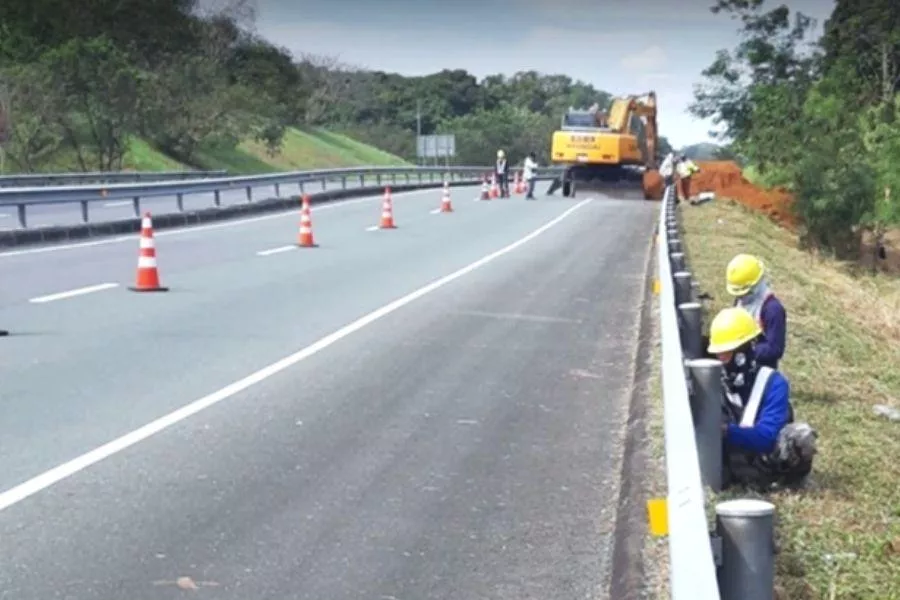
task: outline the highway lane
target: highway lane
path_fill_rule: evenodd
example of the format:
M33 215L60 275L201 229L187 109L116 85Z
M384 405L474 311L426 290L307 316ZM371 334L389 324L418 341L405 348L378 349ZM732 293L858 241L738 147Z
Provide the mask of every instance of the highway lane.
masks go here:
M137 263L139 238L136 233L75 243L16 249L0 252L0 276L16 285L0 286L0 307L15 305L32 299L109 282L130 285L134 280ZM235 262L257 268L257 253L280 252L297 240L300 212L287 211L184 228L169 229L155 232L158 262L163 283L168 286L170 278L206 266L230 265ZM368 244L367 229L377 226L380 220L382 195L312 205L314 230L320 253L332 258L334 249L342 249L347 244ZM404 233L410 224L441 216L432 213L440 207L441 189L393 194L395 220ZM452 188L451 195L457 211L452 215L472 220L479 226L491 226L491 222L482 220L483 215L490 215L503 207L485 206L476 210L477 188ZM466 239L471 225L466 221L460 225L462 239Z
M562 215L567 215L532 240L435 289L287 368L188 419L0 512L0 529L7 551L0 573L0 597L169 598L178 577L190 577L215 598L476 598L584 598L605 582L621 430L626 408L640 289L655 205L599 199L579 206L568 200L472 202L455 193L456 214L431 215L434 195L397 197L398 230L369 232L371 201L313 215L322 248L258 256L284 228L274 219L158 240L161 257L167 245L172 293L136 296L117 289L36 305L13 299L0 309L0 321L16 321L21 332L0 344L5 412L0 438L2 490L275 362L386 303L502 249ZM117 253L122 243L49 253L10 256L0 261L0 270L25 258L23 269L68 271L67 257ZM199 256L202 245L210 257L229 252L218 262Z
M31 206L27 209L28 228L79 224L82 223L80 203ZM90 221L95 222L105 222L135 217L132 200L93 201L90 206ZM139 210L160 214L178 212L176 196L161 196L157 197L141 198ZM214 193L186 195L182 198L185 211L206 209L214 206ZM245 188L238 188L220 193L221 206L227 206L241 204L248 202ZM19 226L15 207L0 207L0 230L18 229ZM262 186L252 189L252 199L259 200L276 196L274 186ZM279 192L284 196L301 193L298 185L282 185ZM322 182L318 181L304 184L304 192L315 193L323 190ZM331 180L326 182L324 189L333 190L342 189L343 185L340 180ZM359 178L348 178L346 188L359 188ZM376 177L371 177L366 180L367 185L376 185ZM388 177L383 177L384 185L390 185L392 180ZM405 177L399 176L397 181L405 184Z

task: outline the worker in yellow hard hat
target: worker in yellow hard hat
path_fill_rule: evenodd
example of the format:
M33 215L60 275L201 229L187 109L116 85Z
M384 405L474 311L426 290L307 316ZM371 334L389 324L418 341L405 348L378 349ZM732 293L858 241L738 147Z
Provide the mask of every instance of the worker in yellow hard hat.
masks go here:
M742 307L729 307L719 312L711 322L708 351L724 364L726 393L725 409L726 421L722 427L725 446L726 472L730 480L745 486L768 488L775 484L792 484L803 480L811 471L817 434L807 423L794 423L794 412L790 400L790 386L785 376L777 370L760 364L756 359L756 347L763 337L763 331L752 315Z
M748 254L737 254L728 264L726 270L726 289L735 299L735 306L740 306L746 309L758 323L763 333L763 340L755 346L755 359L762 365L777 369L780 360L784 355L786 343L786 310L781 302L772 291L767 281L765 265L758 257Z
M509 167L504 150L501 149L497 151L497 158L495 172L498 184L500 188L500 196L504 198L510 198L509 183Z

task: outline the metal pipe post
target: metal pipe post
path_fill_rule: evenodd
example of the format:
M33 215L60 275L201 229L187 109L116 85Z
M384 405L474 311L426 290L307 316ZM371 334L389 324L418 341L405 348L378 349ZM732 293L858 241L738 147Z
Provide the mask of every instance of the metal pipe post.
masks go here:
M684 253L680 252L670 253L670 258L673 272L680 272L685 271L686 267Z
M714 359L700 358L686 361L692 382L692 390L690 398L702 482L716 493L722 489L723 478L722 407L723 399L722 377L723 365L721 361Z
M754 499L739 499L719 503L716 507L716 529L722 540L722 563L719 575L720 592L723 600L774 600L774 505L768 502Z
M702 304L694 302L689 302L678 305L678 309L683 325L683 338L682 342L686 358L693 359L700 358L704 356L702 345Z
M681 304L692 302L691 289L691 276L690 272L684 271L678 271L673 274L676 307Z
M669 250L670 254L673 253L682 252L682 248L681 241L677 239L669 240Z

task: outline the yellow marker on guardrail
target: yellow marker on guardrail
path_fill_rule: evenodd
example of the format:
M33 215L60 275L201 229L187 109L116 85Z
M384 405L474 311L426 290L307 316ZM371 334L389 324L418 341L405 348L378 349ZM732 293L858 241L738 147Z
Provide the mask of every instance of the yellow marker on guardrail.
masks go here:
M652 498L647 501L648 519L650 533L655 537L660 537L668 535L668 521L667 498Z
M661 283L659 279L655 278L653 282L652 290L654 295L659 295L661 292Z

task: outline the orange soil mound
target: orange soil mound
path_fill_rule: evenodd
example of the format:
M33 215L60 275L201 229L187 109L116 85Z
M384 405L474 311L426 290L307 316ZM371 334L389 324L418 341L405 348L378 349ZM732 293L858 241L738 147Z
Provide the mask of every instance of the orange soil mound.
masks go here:
M665 186L665 181L658 171L646 171L643 176L643 185L645 190L648 190L652 198L661 200L664 194Z
M750 208L764 213L774 220L792 229L796 227L796 220L790 211L791 195L783 189L766 190L751 183L742 176L741 168L734 161L697 161L700 171L693 176L691 182L691 194L695 195L702 192L714 192L717 197L731 198Z

